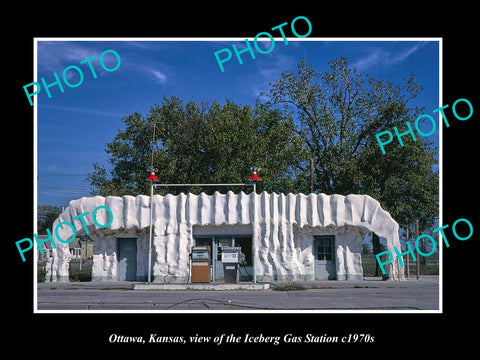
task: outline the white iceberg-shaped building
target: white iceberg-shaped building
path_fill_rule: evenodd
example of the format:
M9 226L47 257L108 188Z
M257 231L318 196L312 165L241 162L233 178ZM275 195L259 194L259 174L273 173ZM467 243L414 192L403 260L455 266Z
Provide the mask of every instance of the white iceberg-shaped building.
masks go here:
M155 282L188 282L190 272L189 254L193 245L209 245L211 249L211 267L212 280L221 282L223 275L221 252L223 246L241 246L247 265L240 271L241 279L249 281L296 280L363 280L362 257L362 240L369 231L386 240L387 250L394 252L393 247L400 249L398 225L376 200L367 195L281 194L263 192L259 194L241 192L237 194L230 191L224 195L217 192L212 195L201 194L153 195L152 215L153 220L152 233L151 280ZM150 196L131 196L85 197L72 201L54 223L52 233L56 228L61 239L70 239L73 230L68 226L56 227L61 221L74 224L77 235L85 231L85 225L93 242L92 281L115 280L146 281L148 274L150 215ZM68 243L56 242L45 281L67 281L70 256ZM385 266L386 275L392 280L404 280L403 270L396 259ZM113 219L108 227L101 228L98 224L106 224L110 221L108 211L97 211L95 223L91 215L93 210L100 206L107 206L113 215ZM89 212L82 223L77 216Z

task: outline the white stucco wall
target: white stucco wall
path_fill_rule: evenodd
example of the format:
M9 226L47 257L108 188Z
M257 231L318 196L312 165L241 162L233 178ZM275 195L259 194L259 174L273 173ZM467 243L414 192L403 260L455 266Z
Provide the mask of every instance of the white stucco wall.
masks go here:
M152 273L155 281L166 282L185 281L188 277L188 255L193 242L193 232L205 227L238 226L244 230L246 225L251 227L254 252L255 273L259 281L279 279L291 280L300 279L313 279L314 273L312 243L312 235L333 234L336 240L337 276L342 280L361 276L361 241L366 232L371 231L386 239L387 249L393 252L393 246L400 248L397 223L382 209L377 201L366 195L353 195L295 194L243 193L235 194L231 191L226 194L216 193L210 196L205 194L153 195L153 238ZM53 225L53 230L60 221L71 221L75 226L78 234L84 230L79 219L72 222L74 217L87 211L92 212L97 206L104 205L111 209L114 219L108 228L98 228L90 216L83 217L94 241L94 266L92 272L93 280L116 279L116 237L137 237L137 273L141 278L148 270L145 260L148 255L148 231L150 223L150 197L142 195L117 197L86 197L72 201ZM68 265L69 257L68 244L57 243L57 247L53 252L54 259L52 281L68 281ZM391 278L397 280L403 279L403 270L395 260L386 269ZM101 225L109 221L107 211L97 211L97 220ZM59 235L68 240L70 228L64 226L59 228Z

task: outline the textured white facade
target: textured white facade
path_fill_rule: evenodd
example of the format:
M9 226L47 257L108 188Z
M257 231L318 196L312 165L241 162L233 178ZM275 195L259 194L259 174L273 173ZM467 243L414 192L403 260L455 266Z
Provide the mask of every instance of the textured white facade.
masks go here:
M400 249L398 225L376 200L366 195L282 194L267 193L251 194L229 192L225 194L217 193L210 195L202 194L153 195L153 232L152 279L156 282L187 282L189 274L189 253L196 234L250 234L252 239L253 270L257 281L282 280L315 280L315 265L314 237L320 235L335 235L335 273L338 280L362 279L363 274L361 258L363 236L369 232L374 232L380 237L386 239L387 249L393 253L394 246ZM135 238L137 247L136 264L136 280L146 281L148 271L148 253L150 214L150 196L86 197L71 201L69 205L53 224L54 230L59 222L67 221L74 224L78 235L85 231L79 219L71 220L82 213L89 212L88 216L83 217L94 243L93 256L92 280L116 280L118 276L117 242L122 238ZM68 263L71 259L67 244L57 242L47 273L47 281L68 281ZM106 206L113 212L113 221L106 229L94 224L91 214L94 209L102 205ZM393 280L404 280L403 269L395 259L386 268L387 273ZM96 212L97 223L104 224L109 222L109 214L103 209ZM62 226L57 230L61 238L69 239L73 233L68 226Z

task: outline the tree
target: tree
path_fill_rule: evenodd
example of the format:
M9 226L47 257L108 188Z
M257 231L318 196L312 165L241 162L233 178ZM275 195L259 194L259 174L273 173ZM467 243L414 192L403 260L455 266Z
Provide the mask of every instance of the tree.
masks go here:
M280 107L291 117L297 120L297 133L304 145L305 152L315 159L315 187L319 192L343 194L356 193L372 195L401 225L418 218L424 228L432 226L438 214L438 173L435 169L437 149L427 140L419 137L415 143L410 137L403 137L404 146L389 146L386 156L382 154L375 137L377 133L395 127L405 130L407 121L415 120L423 110L410 105L422 89L417 82L414 74L404 80L403 86L395 85L384 79L376 79L360 74L355 67L349 67L345 58L331 60L329 72L317 73L305 60L299 61L297 74L288 70L283 72L280 78L272 84L266 95L270 102ZM378 237L373 236L374 251L378 252L380 245Z
M106 147L110 169L95 163L93 172L89 174L87 179L92 186L94 194L106 195L147 194L150 186L145 180L149 173L153 146L155 147L153 162L157 176L162 183L245 183L251 173L250 166L261 167L262 182L258 186L260 190L287 192L296 191L296 160L301 157L302 147L299 140L295 135L295 125L292 119L283 115L279 110L258 102L255 107L241 106L227 100L223 106L217 101L210 105L191 102L184 104L177 97L163 98L163 104L152 106L146 117L137 112L124 117L122 121L125 126ZM224 192L231 189L210 187L164 189L162 193L194 192L203 191L210 194L216 191ZM156 142L152 145L152 135L154 125L156 130Z
M46 234L46 229L51 229L54 221L60 215L62 211L60 207L49 205L38 205L37 210L38 215L37 218L37 234Z

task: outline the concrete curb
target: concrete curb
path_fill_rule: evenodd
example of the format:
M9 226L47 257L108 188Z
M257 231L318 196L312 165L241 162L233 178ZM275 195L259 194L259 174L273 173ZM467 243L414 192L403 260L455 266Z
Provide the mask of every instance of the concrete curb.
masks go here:
M147 290L151 291L158 290L208 290L212 291L233 290L265 290L269 289L269 284L251 283L224 284L200 283L178 284L154 284L140 283L136 283L131 286L131 290Z

